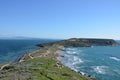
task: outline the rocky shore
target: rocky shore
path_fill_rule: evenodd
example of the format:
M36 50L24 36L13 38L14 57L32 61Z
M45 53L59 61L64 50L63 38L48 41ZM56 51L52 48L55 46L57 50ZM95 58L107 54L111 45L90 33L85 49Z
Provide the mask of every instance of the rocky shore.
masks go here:
M19 62L15 62L11 63L3 64L0 65L1 66L0 73L0 80L95 80L95 79L89 76L86 76L78 73L70 69L62 64L61 64L60 60L65 56L61 56L58 54L62 51L64 51L64 48L69 47L82 47L99 46L115 46L119 45L118 43L111 39L87 39L77 38L73 38L71 39L65 40L49 43L38 44L37 46L41 47L40 49L27 54L26 54L20 58Z

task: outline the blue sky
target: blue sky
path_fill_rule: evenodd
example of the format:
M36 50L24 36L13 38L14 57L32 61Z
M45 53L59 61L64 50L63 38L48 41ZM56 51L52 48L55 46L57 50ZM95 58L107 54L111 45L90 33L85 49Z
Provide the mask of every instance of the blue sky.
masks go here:
M107 38L120 39L120 0L0 0L0 36L4 36L8 37L13 36L24 36L29 37L48 38L69 38L73 37L88 38Z

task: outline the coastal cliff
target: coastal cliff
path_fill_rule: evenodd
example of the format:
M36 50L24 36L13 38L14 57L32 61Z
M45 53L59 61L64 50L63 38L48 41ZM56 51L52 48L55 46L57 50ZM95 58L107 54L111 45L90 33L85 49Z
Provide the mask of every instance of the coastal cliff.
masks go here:
M40 49L23 55L18 62L9 63L5 64L1 64L0 67L0 80L96 80L89 75L83 75L72 70L62 64L61 64L60 60L65 57L58 54L64 51L64 48L71 47L82 47L99 46L115 46L119 45L118 43L111 39L89 39L77 38L73 38L71 39L65 40L49 43L38 44L37 46L41 47Z

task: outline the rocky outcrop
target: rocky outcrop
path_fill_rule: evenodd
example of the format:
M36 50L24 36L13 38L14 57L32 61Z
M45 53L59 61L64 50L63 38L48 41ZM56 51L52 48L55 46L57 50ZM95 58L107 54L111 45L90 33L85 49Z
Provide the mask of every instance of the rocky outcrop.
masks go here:
M70 38L72 39L58 41L57 42L47 43L39 44L36 46L42 47L46 47L54 45L60 45L66 47L85 47L98 46L115 46L119 45L115 40L111 39L96 39L82 38Z

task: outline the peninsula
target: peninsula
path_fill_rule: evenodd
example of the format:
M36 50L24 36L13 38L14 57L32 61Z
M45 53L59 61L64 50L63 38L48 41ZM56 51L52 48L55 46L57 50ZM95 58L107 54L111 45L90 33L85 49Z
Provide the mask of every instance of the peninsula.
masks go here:
M62 64L61 64L60 60L65 57L58 54L65 50L65 48L70 47L83 47L100 46L118 46L119 44L115 41L111 39L96 39L74 38L70 38L72 39L57 41L58 42L46 43L38 44L36 45L40 47L40 49L23 55L18 62L15 62L3 64L0 65L0 80L96 80L90 76L91 75L86 76L76 72L67 67Z
M112 39L97 39L83 38L71 38L71 39L54 42L50 43L37 44L39 45L36 46L43 47L55 45L60 45L66 47L85 47L98 46L115 46L119 45L117 42Z

